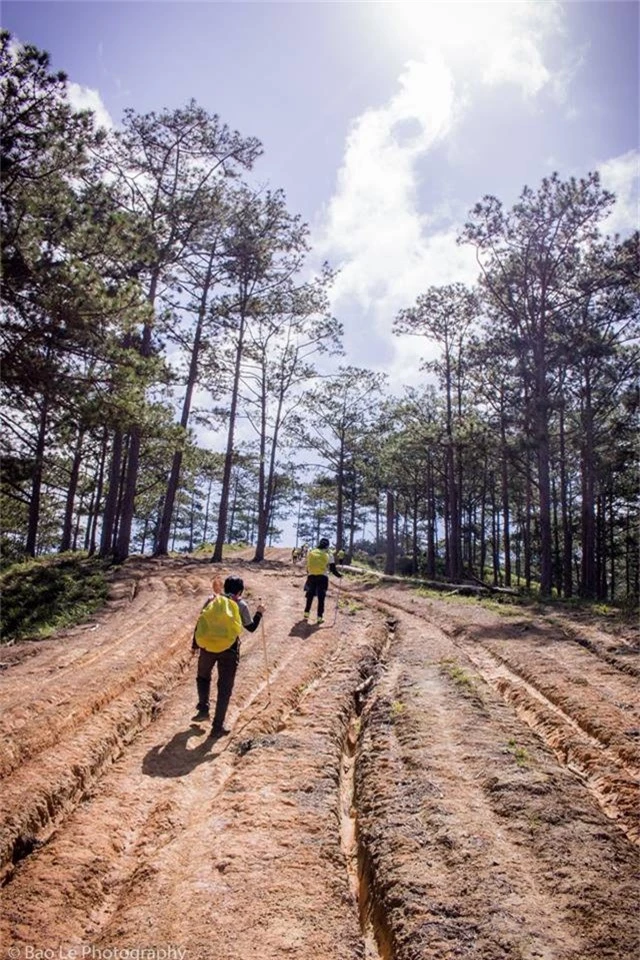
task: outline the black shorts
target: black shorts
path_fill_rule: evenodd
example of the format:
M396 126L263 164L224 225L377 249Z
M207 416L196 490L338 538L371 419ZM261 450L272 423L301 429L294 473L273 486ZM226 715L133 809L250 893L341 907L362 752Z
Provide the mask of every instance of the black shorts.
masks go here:
M309 597L319 596L325 596L328 590L329 580L328 576L323 574L318 575L308 574L304 589Z

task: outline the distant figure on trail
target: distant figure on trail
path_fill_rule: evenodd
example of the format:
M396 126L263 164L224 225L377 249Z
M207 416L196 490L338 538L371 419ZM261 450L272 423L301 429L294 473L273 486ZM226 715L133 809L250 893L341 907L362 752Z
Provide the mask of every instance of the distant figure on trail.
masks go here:
M250 632L256 631L265 608L259 603L252 618L247 602L240 598L244 590L243 579L236 577L227 577L222 587L221 577L216 577L212 582L213 593L204 604L195 627L192 644L192 654L199 650L199 655L196 682L198 697L197 711L192 720L199 721L210 717L209 698L213 667L217 664L218 672L216 707L210 736L214 738L225 736L229 732L223 725L231 696L240 655L240 635L243 627Z
M303 619L308 621L313 600L317 595L317 624L323 624L324 617L325 598L329 583L328 570L337 577L342 578L329 551L329 539L323 538L318 542L318 547L309 551L307 555L307 578L305 584L306 601Z
M343 564L344 564L346 554L345 553L344 549L340 548L336 553L336 563Z
M295 564L302 559L306 558L308 550L306 542L299 547L294 547L292 550L292 562Z

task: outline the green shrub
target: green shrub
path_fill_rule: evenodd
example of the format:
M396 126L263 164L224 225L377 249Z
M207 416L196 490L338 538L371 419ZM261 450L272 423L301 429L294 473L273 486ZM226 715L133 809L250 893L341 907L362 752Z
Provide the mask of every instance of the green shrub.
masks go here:
M109 566L107 562L74 554L38 560L31 560L11 566L0 578L2 597L0 620L2 629L0 642L5 643L15 640L44 638L58 628L78 623L91 616L107 599L109 588L104 574Z

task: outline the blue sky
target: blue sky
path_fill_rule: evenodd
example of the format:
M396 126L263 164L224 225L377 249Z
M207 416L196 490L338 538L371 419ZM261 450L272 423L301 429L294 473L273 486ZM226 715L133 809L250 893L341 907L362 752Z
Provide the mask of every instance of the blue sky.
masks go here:
M638 223L638 3L619 0L604 2L437 3L263 2L108 2L4 1L1 23L21 41L34 43L51 54L54 68L67 71L77 103L95 106L117 126L125 106L141 112L179 106L192 97L242 133L260 138L266 152L255 168L255 180L284 188L290 208L310 223L315 255L342 269L334 291L334 312L345 324L348 363L387 370L394 388L421 380L419 357L429 355L429 345L389 333L394 316L430 284L475 279L472 251L457 247L454 239L470 207L487 192L511 205L524 185L534 186L554 169L566 178L596 169L621 198L609 227L626 232Z

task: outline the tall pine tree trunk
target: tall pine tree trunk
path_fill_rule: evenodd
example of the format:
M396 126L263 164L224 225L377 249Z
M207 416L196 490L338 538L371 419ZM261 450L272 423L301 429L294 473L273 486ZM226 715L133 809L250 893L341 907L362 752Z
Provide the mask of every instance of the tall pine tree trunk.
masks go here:
M436 572L436 509L433 468L431 457L429 457L427 467L427 572L429 578L435 578Z
M108 477L108 485L102 524L100 549L99 555L104 558L111 554L113 543L113 538L118 499L120 473L122 464L123 444L123 433L117 428L114 433Z
M531 591L532 580L532 498L531 458L528 456L526 484L525 512L523 526L523 534L524 572L526 590Z
M508 459L508 451L504 421L501 417L501 476L502 498L503 530L504 572L504 582L506 587L511 587L511 541L510 518L509 480Z
M255 554L253 561L263 561L267 535L270 528L275 494L276 468L276 459L284 400L284 393L281 389L279 394L270 446L268 470L265 477L262 469L262 486L259 485L259 496L258 507L259 513L258 534ZM261 439L261 466L266 458L267 434L267 408L268 398L265 376L262 400Z
M414 488L412 511L412 557L413 573L415 577L419 574L418 545L418 497L417 484Z
M116 562L121 562L128 558L135 506L142 437L142 432L140 424L134 424L129 433L127 460L127 470L123 486L121 503L117 519L117 533L114 546L113 557ZM140 353L143 358L147 359L151 356L152 346L152 320L147 320L144 325L141 340ZM157 267L152 276L147 300L152 310L154 309L161 268Z
M542 402L538 408L537 453L539 504L540 546L540 593L542 597L550 597L552 590L552 533L551 510L550 467L550 456L548 426L546 420L546 402Z
M336 520L336 545L338 549L343 548L344 530L343 504L344 502L344 474L345 442L344 431L341 431L339 452L336 477L337 481Z
M257 536L256 549L253 559L255 563L263 560L267 541L269 521L267 513L266 492L266 473L265 469L266 449L266 420L267 408L266 385L264 378L262 384L261 409L261 424L259 444L258 484L257 521Z
M211 562L222 562L223 548L227 531L228 507L232 466L234 457L235 424L238 404L240 376L244 345L244 336L246 319L245 314L247 300L246 287L245 289L240 312L240 321L234 368L234 374L231 397L229 426L223 472L218 520L218 528L216 542Z
M460 497L457 483L454 446L450 441L447 450L447 466L448 482L447 486L449 507L449 564L448 575L454 583L460 579L462 570L461 553Z
M485 466L484 480L481 501L480 528L480 579L484 581L486 563L487 549L486 520L487 488L488 485L486 480L487 476L486 465Z
M553 581L558 597L562 597L562 563L560 547L560 527L558 517L558 503L559 499L556 486L555 477L552 481L552 514L553 520L552 524L553 538Z
M135 507L135 500L140 457L141 441L141 430L136 425L129 434L128 451L126 461L126 469L123 480L117 522L117 530L113 555L114 561L121 564L129 555L132 526Z
M386 543L385 566L384 570L387 575L393 575L395 572L395 506L394 494L391 490L387 490L386 495Z
M214 479L212 476L209 480L206 502L204 522L202 538L203 544L207 542L207 538L209 522L211 498Z
M581 421L581 437L582 441L581 456L581 536L582 556L580 596L587 599L593 599L598 594L598 580L596 566L596 537L594 455L593 416L591 401L591 387L589 370L585 370L583 385L583 405Z
M199 360L204 322L211 285L215 247L211 252L203 285L199 304L197 322L191 352L189 370L181 414L180 427L186 432L189 420L193 394L198 378ZM163 510L157 535L156 554L165 555L167 551L175 500L179 484L183 454L182 448L178 448L174 452L164 500Z
M80 429L77 436L66 499L63 527L59 551L62 552L68 551L71 547L75 498L78 485L80 467L82 455L82 447L84 436L84 430Z
M609 598L611 603L615 602L616 582L616 575L615 562L616 558L615 543L615 513L613 492L609 491L609 555L610 571Z
M113 536L112 556L115 560L116 554L116 547L118 539L119 524L121 519L121 513L127 473L127 469L129 446L129 436L123 439L123 454L120 473L118 480L117 498Z
M28 526L25 551L28 556L35 557L36 551L42 486L44 467L44 453L46 444L49 403L47 398L43 397L41 404L37 438L35 447L30 500L28 512Z
M562 532L562 584L564 596L569 599L573 594L573 570L572 566L573 546L573 535L571 519L569 482L567 476L566 451L565 417L564 403L562 403L560 411L559 429L560 437L560 501Z
M355 537L356 517L356 497L357 495L355 477L355 471L354 473L354 480L351 491L350 520L349 542L347 552L349 558L353 558Z
M93 501L93 507L90 513L89 522L87 533L87 548L89 555L94 555L96 548L96 538L98 518L100 513L104 481L104 473L106 461L108 438L108 428L104 427L100 451L100 456L96 479L95 494Z

